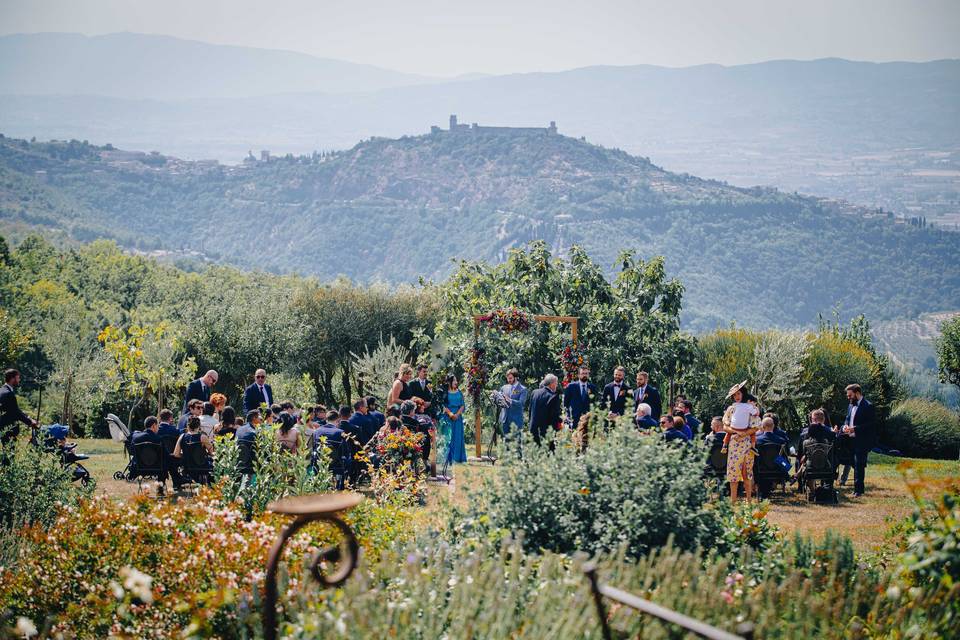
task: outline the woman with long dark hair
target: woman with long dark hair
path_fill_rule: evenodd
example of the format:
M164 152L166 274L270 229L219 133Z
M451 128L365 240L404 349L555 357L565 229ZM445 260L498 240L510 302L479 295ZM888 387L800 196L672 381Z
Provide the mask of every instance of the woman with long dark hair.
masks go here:
M221 417L220 422L215 429L214 432L216 436L233 436L236 432L237 428L236 423L236 411L229 405L224 407L221 413Z
M459 388L459 382L455 375L451 374L446 377L442 417L443 422L449 425L449 442L446 459L447 463L461 463L467 461L465 446L463 413L465 409L465 402L463 393Z

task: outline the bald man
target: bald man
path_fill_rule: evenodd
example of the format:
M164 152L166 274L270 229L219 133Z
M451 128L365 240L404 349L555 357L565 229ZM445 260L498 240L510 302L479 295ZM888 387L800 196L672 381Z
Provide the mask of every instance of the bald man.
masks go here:
M211 390L218 380L218 373L211 369L206 372L202 377L191 382L187 387L182 409L182 413L187 413L188 409L188 404L191 400L196 399L206 403L210 400Z

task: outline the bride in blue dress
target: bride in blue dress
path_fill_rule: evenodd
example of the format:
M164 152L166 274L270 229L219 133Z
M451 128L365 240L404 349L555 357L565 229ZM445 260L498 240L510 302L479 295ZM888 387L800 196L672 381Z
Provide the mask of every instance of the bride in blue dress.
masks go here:
M446 390L443 409L443 418L449 427L449 442L446 459L447 463L461 463L467 461L464 437L464 426L463 415L465 407L464 396L460 390L458 381L455 375L451 374L446 377Z

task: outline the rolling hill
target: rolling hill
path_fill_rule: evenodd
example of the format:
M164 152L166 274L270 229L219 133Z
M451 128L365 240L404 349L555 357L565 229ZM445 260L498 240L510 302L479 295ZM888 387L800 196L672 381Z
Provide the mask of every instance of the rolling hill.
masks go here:
M806 326L837 305L846 314L863 312L875 319L904 317L960 307L960 234L894 223L886 216L840 214L818 199L761 188L747 189L664 170L646 159L540 129L480 128L390 139L377 137L335 154L250 160L238 168L79 143L35 143L8 138L0 139L0 231L17 238L29 230L58 233L81 241L106 236L136 250L177 250L246 267L395 282L444 277L456 258L495 260L522 243L541 238L560 252L574 243L583 245L601 264L612 265L621 249L635 249L641 256L665 255L669 272L686 284L684 321L695 330L736 322L750 326Z

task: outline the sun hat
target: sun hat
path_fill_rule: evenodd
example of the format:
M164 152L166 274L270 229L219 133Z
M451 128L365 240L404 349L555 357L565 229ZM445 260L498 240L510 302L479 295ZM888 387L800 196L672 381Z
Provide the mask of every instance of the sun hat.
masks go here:
M726 398L730 398L739 390L746 386L747 380L745 380L731 387L726 396Z

